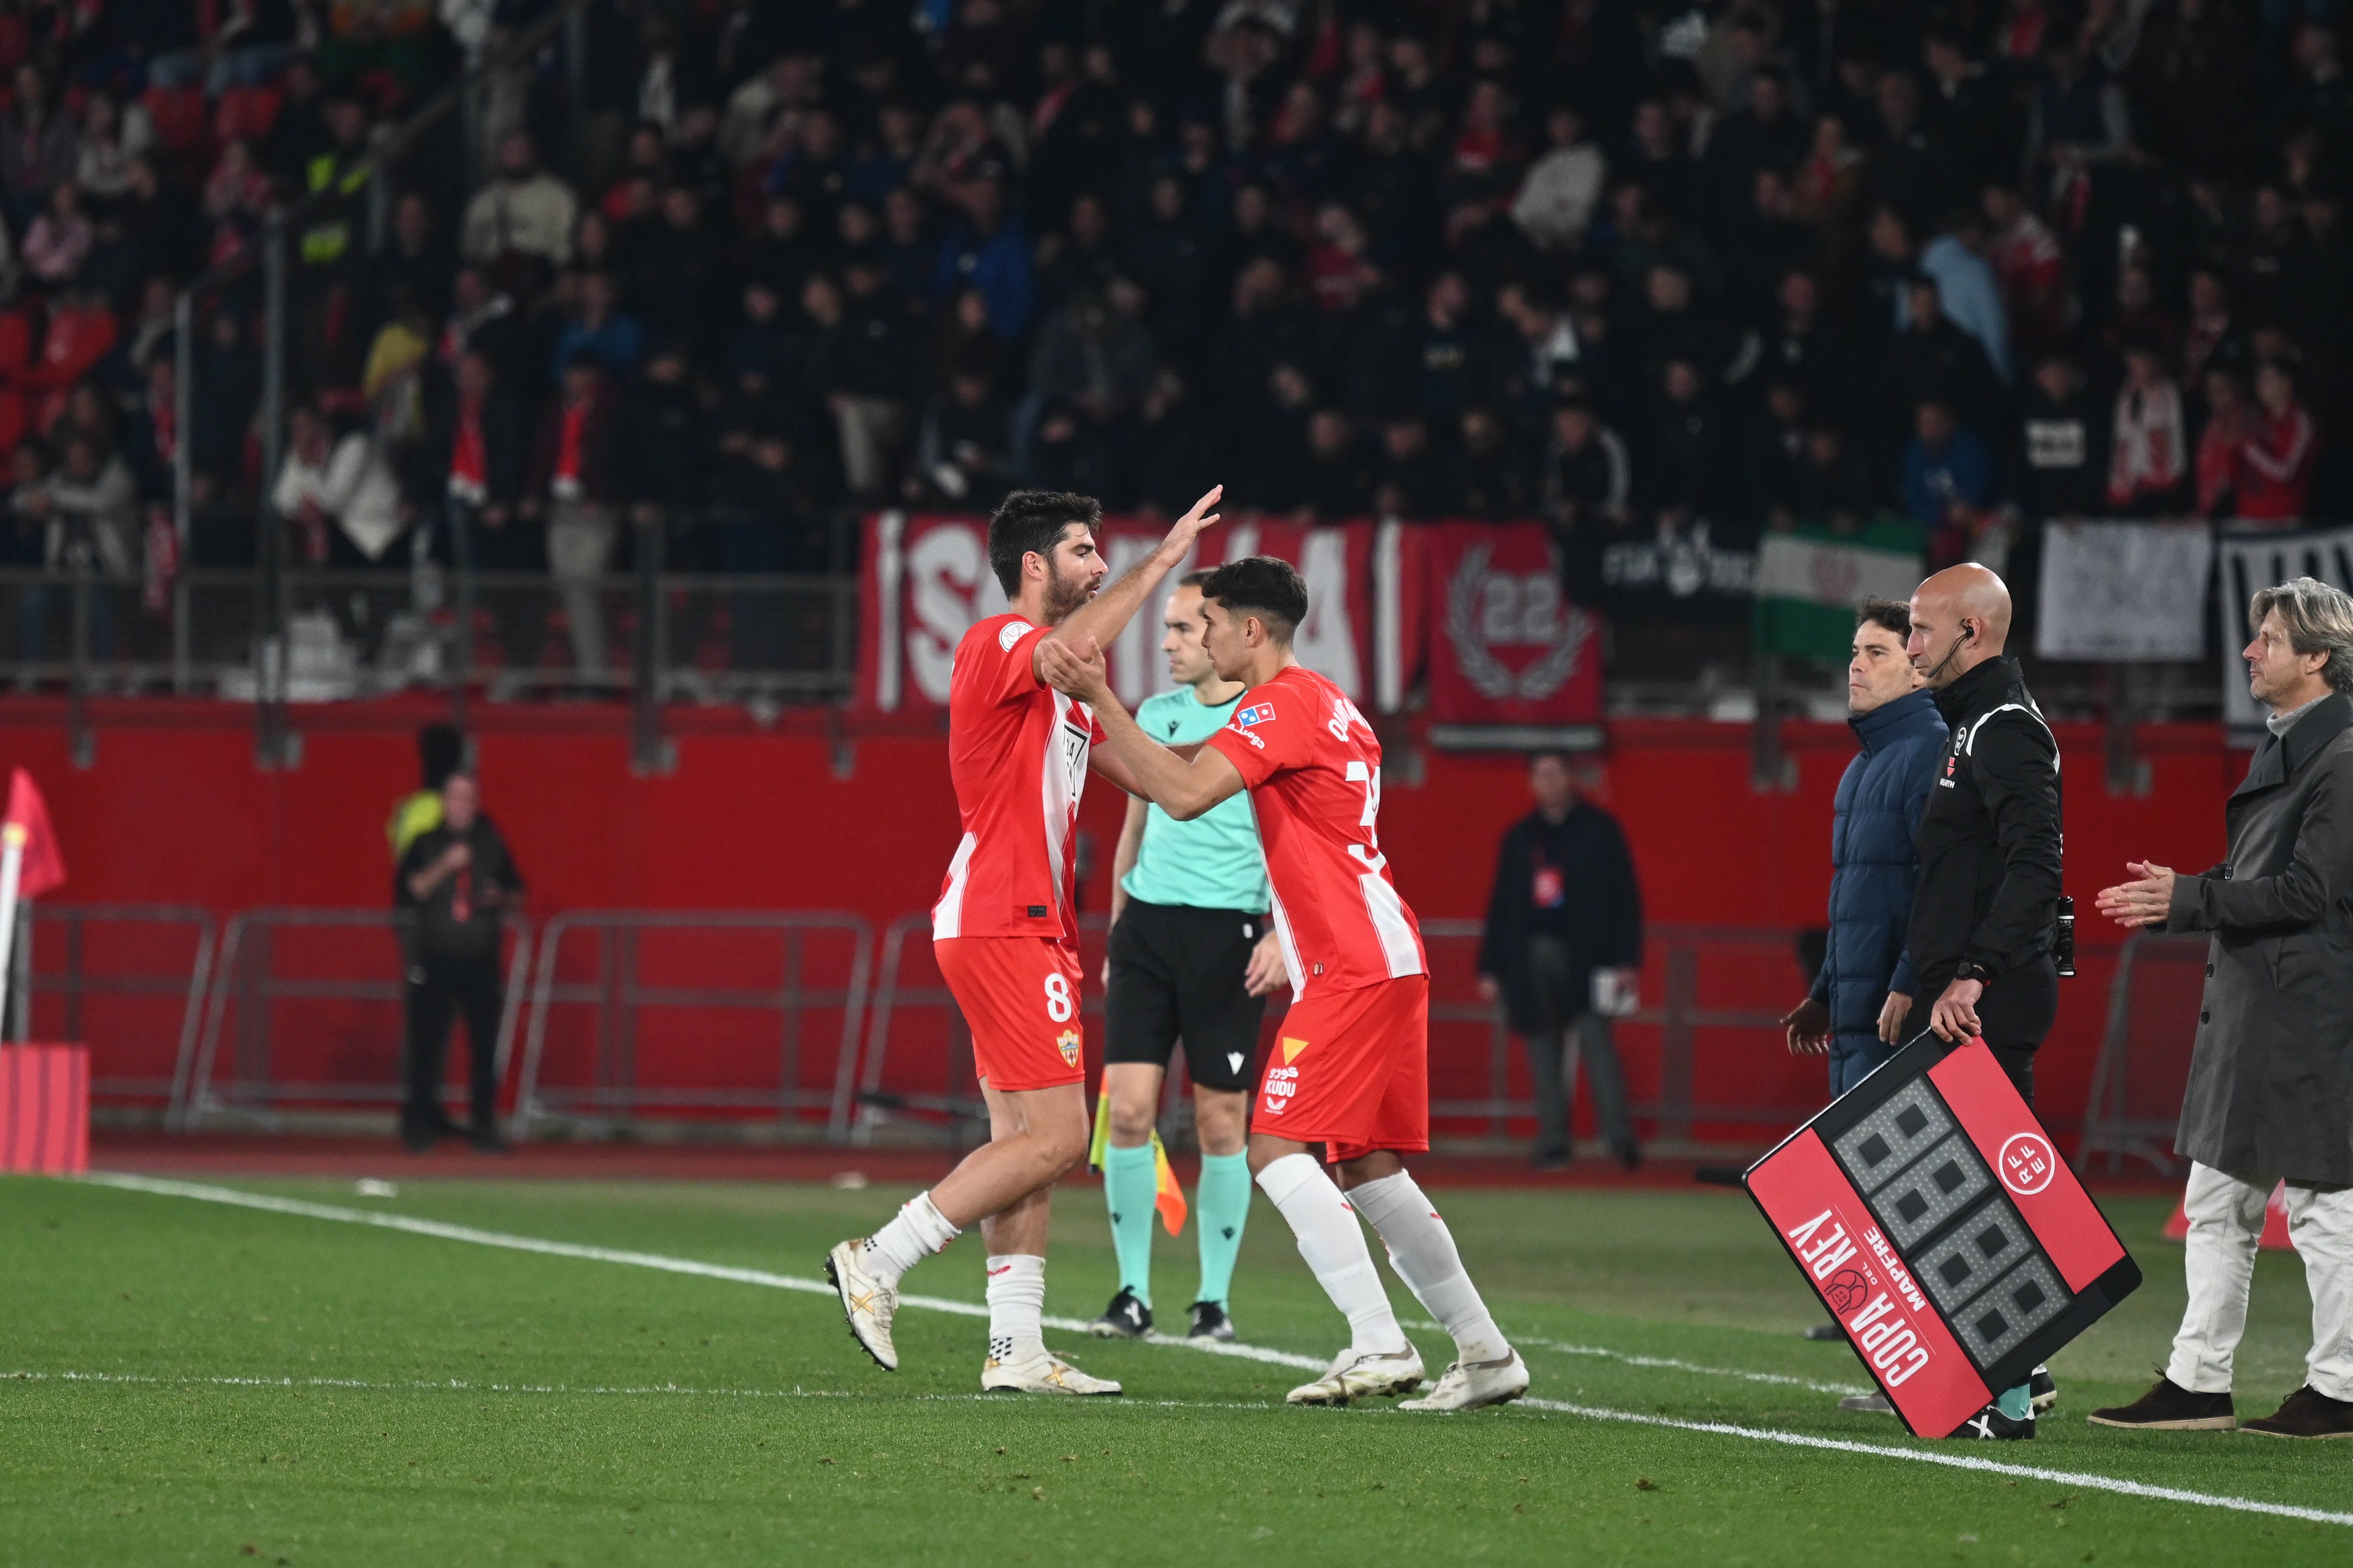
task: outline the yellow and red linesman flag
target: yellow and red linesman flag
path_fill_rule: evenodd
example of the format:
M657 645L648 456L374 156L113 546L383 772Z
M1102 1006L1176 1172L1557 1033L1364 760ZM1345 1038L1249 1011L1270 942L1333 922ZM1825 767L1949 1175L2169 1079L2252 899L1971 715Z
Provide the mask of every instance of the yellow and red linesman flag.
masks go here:
M0 816L0 844L22 846L22 860L17 890L19 898L37 899L62 883L66 876L60 850L41 795L26 768L14 769L5 816Z
M1187 1215L1187 1204L1156 1131L1151 1136L1155 1172L1155 1207L1170 1237L1180 1235ZM1108 1093L1098 1095L1094 1129L1088 1159L1090 1169L1101 1173L1108 1143L1110 1111Z

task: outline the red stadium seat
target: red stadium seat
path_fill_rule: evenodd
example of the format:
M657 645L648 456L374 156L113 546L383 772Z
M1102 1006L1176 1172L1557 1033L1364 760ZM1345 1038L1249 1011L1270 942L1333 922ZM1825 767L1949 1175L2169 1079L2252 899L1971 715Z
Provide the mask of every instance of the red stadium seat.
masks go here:
M28 318L22 310L12 310L0 314L0 378L14 379L25 373L31 358L31 329Z
M201 88L148 89L142 100L153 121L160 142L171 153L187 157L204 150L207 140L208 108Z
M221 142L240 139L258 141L268 134L283 100L282 89L273 84L256 87L230 88L220 96L215 116L214 133Z

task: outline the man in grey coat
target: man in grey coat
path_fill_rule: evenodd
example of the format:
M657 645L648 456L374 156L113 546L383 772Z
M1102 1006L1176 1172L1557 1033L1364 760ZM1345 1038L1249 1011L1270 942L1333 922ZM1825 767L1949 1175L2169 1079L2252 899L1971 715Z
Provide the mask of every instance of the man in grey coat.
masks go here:
M2228 807L2226 859L2204 875L2186 876L2150 862L2127 866L2135 879L2101 892L2098 909L2126 926L2213 933L2177 1152L2193 1161L2186 1194L2188 1308L2163 1378L2141 1401L2094 1413L2096 1425L2157 1430L2228 1429L2237 1425L2230 1389L2267 1200L2275 1182L2284 1180L2291 1240L2306 1267L2315 1329L2306 1383L2271 1416L2245 1423L2245 1429L2288 1438L2353 1437L2353 595L2306 576L2253 595L2253 639L2244 650L2252 695L2269 710L2268 732Z

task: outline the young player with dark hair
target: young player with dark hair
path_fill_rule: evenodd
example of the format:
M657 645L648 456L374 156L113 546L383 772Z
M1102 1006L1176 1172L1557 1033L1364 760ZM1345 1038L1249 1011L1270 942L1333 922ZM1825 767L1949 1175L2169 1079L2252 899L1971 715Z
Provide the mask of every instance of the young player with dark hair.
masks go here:
M1282 953L1266 919L1268 879L1249 801L1233 797L1190 822L1177 822L1143 799L1131 797L1115 859L1113 917L1105 960L1106 1007L1102 1110L1097 1137L1122 1286L1092 1329L1100 1336L1140 1337L1153 1327L1151 1278L1152 1232L1163 1162L1153 1135L1171 1050L1181 1038L1192 1087L1201 1163L1195 1207L1201 1279L1189 1313L1189 1337L1232 1340L1229 1289L1248 1213L1251 1183L1244 1149L1263 996L1284 978ZM1231 719L1244 687L1219 675L1203 647L1205 571L1184 576L1165 606L1163 648L1176 687L1139 704L1135 720L1156 742L1178 749L1201 744Z
M964 831L933 912L934 952L971 1032L976 1068L991 1118L991 1139L874 1235L837 1245L826 1262L854 1338L882 1368L897 1369L892 1324L901 1277L977 1222L988 1247L989 1344L982 1387L1047 1393L1118 1394L1118 1384L1090 1377L1049 1354L1042 1344L1043 1267L1052 1183L1083 1160L1089 1140L1082 1042L1072 831L1089 768L1134 794L1124 766L1092 746L1101 732L1088 707L1045 685L1042 650L1068 637L1093 648L1116 637L1162 578L1184 561L1222 491L1215 487L1173 526L1160 545L1111 586L1094 533L1101 510L1092 497L1027 490L1008 497L989 521L989 560L1012 607L973 625L954 658L950 700L950 768Z
M1247 788L1257 816L1271 887L1273 916L1295 995L1261 1082L1248 1155L1259 1185L1293 1227L1303 1257L1351 1326L1351 1342L1324 1376L1290 1392L1290 1403L1335 1405L1357 1397L1410 1393L1423 1382L1423 1364L1396 1320L1355 1214L1374 1225L1408 1288L1456 1340L1457 1356L1430 1394L1404 1408L1455 1411L1516 1399L1528 1387L1527 1370L1484 1308L1445 1225L1406 1170L1400 1154L1428 1149L1428 970L1417 922L1395 889L1377 841L1381 749L1367 721L1336 685L1299 665L1291 644L1308 607L1304 582L1288 563L1256 556L1223 565L1205 581L1205 646L1219 676L1249 684L1232 718L1189 761L1161 746L1125 713L1108 686L1099 642L1067 635L1039 650L1040 675L1059 689L1093 709L1133 785L1178 822L1191 820ZM1308 1150L1316 1143L1341 1177L1337 1186Z

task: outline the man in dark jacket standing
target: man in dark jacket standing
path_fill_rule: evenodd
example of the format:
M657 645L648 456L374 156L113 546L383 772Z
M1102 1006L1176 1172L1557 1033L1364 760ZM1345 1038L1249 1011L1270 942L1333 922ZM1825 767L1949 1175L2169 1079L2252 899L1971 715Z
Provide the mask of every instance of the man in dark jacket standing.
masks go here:
M1873 598L1861 606L1848 673L1849 720L1862 748L1842 776L1835 796L1829 941L1823 963L1808 998L1782 1020L1793 1054L1829 1054L1831 1096L1843 1094L1892 1055L1900 1026L1919 989L1904 943L1920 866L1914 842L1947 736L1947 725L1904 651L1911 626L1908 605Z
M412 1151L425 1152L448 1127L439 1101L442 1069L454 1016L462 1008L468 1027L472 1120L468 1131L476 1149L493 1153L502 1147L496 1122L496 1051L502 1012L500 954L503 912L520 903L523 883L496 827L480 812L478 782L463 771L452 773L442 784L442 823L413 839L401 858L395 879L395 907L416 921L409 951L404 1140Z
M1640 1160L1612 1035L1611 1017L1633 999L1641 952L1641 906L1639 888L1623 833L1613 816L1579 797L1577 778L1566 754L1541 752L1531 759L1530 782L1537 809L1507 830L1502 842L1478 967L1482 996L1503 1000L1513 1028L1526 1039L1537 1106L1536 1163L1552 1167L1567 1162L1575 1062L1566 1049L1570 1031L1576 1032L1603 1135L1621 1163L1631 1169Z
M1950 731L1915 839L1921 868L1907 930L1907 949L1921 989L1895 1038L1908 1041L1926 1027L1953 1046L1981 1037L2021 1097L2032 1103L2032 1059L2056 1016L2058 978L2052 950L2062 879L2062 808L2058 748L2014 661L2003 654L2012 615L2010 595L1999 575L1968 563L1934 574L1915 590L1907 651ZM1993 1438L2031 1438L2035 1409L2056 1402L2056 1389L2039 1368L2032 1384L2005 1391L1967 1429Z
M2285 1438L2353 1438L2353 595L2306 576L2253 595L2253 639L2244 650L2253 697L2269 709L2268 732L2226 810L2228 845L2223 863L2199 876L2151 863L2128 864L2135 879L2102 891L2097 908L2126 926L2212 933L2198 1032L2176 1148L2192 1162L2185 1197L2188 1306L2164 1376L2139 1402L2094 1413L2094 1424L2154 1430L2227 1429L2236 1425L2231 1385L2269 1194L2284 1179L2291 1241L2306 1268L2315 1330L2306 1381L2272 1416L2246 1423L2247 1429Z

